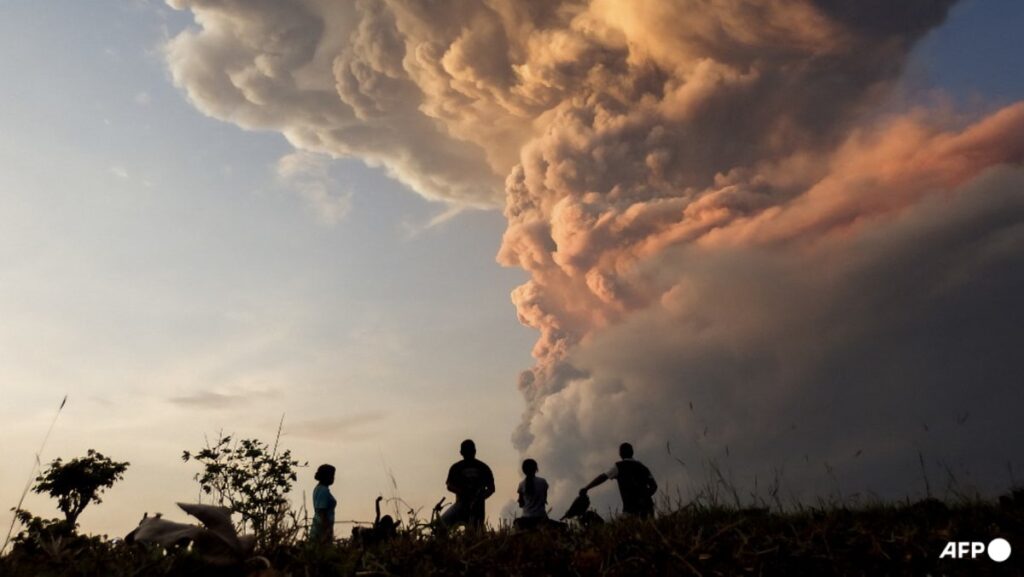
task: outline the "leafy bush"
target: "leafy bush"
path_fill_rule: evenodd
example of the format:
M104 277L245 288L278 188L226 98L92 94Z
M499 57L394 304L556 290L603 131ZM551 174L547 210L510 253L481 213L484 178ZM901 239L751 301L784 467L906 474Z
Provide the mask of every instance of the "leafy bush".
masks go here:
M265 548L272 544L294 539L301 526L290 509L287 496L297 478L297 468L307 466L292 458L291 450L278 451L277 443L272 447L256 439L233 440L231 436L220 434L216 440L195 453L184 451L182 457L185 462L193 460L201 464L203 469L194 476L203 493L212 496L216 504L228 507L241 515L241 523L237 528L240 533L249 529L256 536L259 547Z
M58 508L64 513L66 522L74 529L80 515L89 504L102 502L100 495L117 481L122 480L129 463L114 461L90 448L85 457L75 458L65 464L60 458L53 461L45 472L37 478L33 491L38 494L45 493L58 500Z

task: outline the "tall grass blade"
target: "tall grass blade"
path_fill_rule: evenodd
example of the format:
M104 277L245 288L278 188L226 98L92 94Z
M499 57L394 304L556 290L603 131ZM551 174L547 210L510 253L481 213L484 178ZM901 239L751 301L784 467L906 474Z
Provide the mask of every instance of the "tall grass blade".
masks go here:
M15 512L21 509L25 498L30 490L37 471L41 466L41 456L50 437L58 418L66 404L69 395L65 395L62 400L58 409L52 420L40 446L34 456L34 461L24 488L20 496ZM16 514L12 519L9 529L7 533L2 547L0 547L0 556L4 553L10 541L17 518Z

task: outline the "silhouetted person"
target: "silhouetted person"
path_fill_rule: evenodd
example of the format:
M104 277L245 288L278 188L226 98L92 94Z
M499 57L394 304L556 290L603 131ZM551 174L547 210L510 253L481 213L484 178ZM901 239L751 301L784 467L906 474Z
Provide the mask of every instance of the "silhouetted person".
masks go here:
M328 543L333 541L334 524L337 501L331 493L329 487L334 483L336 470L334 466L327 464L323 464L318 467L314 477L319 483L314 489L312 498L314 514L309 535L310 543Z
M538 466L534 459L525 459L522 464L522 468L525 478L518 486L518 504L522 510L522 515L513 522L516 527L522 529L531 529L548 523L548 517L546 509L548 488L547 480L537 476Z
M587 527L602 524L604 521L602 517L590 508L591 503L589 497L582 491L574 500L566 512L561 519L563 521L570 519L576 519L582 526Z
M375 534L378 541L387 540L397 535L397 524L390 515L381 516L380 509L380 503L383 498L382 496L378 496L375 502L375 510L376 514L375 518L374 527Z
M653 496L657 490L657 485L649 469L641 463L633 458L633 446L628 443L622 443L619 448L619 454L621 459L606 472L598 476L586 486L580 490L580 495L586 495L588 490L597 486L610 479L617 481L623 505L623 510L625 514L641 517L651 517L654 512Z
M375 544L389 540L397 535L397 524L390 515L381 516L380 503L383 499L383 496L378 496L375 502L375 520L372 527L354 527L352 531L353 538L358 540L367 545Z
M460 524L482 529L485 518L485 500L495 492L494 479L491 469L484 463L476 459L476 447L472 440L467 439L460 445L460 453L463 459L450 467L446 482L447 489L456 495L456 501L440 518L441 523L449 527Z

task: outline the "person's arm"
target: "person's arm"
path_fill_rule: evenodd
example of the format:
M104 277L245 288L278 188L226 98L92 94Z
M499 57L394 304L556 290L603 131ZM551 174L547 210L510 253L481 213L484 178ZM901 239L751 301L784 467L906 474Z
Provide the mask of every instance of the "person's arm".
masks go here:
M485 485L483 489L483 498L486 499L495 493L495 484L493 474L489 467L485 466L486 476L485 481Z
M580 494L586 494L588 490L598 486L602 484L610 478L604 472L596 477L587 485L580 490Z
M649 474L648 480L648 484L649 494L653 496L658 490L658 485L654 479L653 475Z
M454 473L455 466L453 465L449 470L448 475L446 481L446 487L448 491L459 496L461 488L456 479L456 476L452 473Z
M462 476L457 468L460 464L456 462L449 470L449 476L444 482L444 486L451 492L455 493L456 497L462 497L466 487L463 487Z

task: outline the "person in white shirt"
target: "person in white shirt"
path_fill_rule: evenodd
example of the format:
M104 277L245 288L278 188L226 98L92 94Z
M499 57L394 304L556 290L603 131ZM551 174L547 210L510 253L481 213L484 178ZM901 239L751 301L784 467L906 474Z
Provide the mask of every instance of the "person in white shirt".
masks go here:
M518 503L522 510L522 515L514 522L516 527L523 529L533 528L546 523L548 519L546 507L547 503L548 484L546 480L537 476L538 466L534 459L525 459L522 464L522 468L525 478L518 486Z

